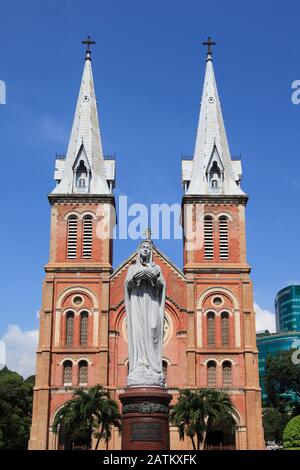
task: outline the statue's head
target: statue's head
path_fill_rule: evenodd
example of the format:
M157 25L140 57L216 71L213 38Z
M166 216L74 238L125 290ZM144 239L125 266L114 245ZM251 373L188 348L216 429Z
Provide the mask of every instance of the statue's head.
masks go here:
M151 259L152 245L151 241L145 240L140 243L138 253L139 251L140 259L144 262L149 263Z

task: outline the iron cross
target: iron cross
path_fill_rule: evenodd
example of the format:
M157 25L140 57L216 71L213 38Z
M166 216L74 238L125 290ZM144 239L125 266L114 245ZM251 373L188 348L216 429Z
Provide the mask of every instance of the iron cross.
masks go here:
M147 228L144 233L144 236L145 234L147 240L151 240L151 234L152 236L151 229L149 228Z
M208 50L207 55L210 55L212 52L211 47L215 45L216 45L216 43L212 41L210 37L208 37L207 41L206 41L201 44L208 47Z
M82 44L86 45L86 53L90 53L90 46L96 43L94 42L96 41L91 40L91 37L89 36L87 36L86 40L82 41Z

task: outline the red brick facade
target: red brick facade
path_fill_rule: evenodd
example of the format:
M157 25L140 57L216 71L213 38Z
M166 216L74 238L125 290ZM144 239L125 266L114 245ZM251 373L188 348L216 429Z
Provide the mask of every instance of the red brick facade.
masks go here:
M80 386L79 370L82 365L87 368L87 386L100 384L108 388L116 399L126 385L128 358L123 285L126 273L135 253L113 272L112 265L112 241L97 238L97 227L102 223L101 208L105 203L114 204L113 197L75 196L51 196L51 230L50 257L47 265L43 291L43 303L40 315L40 336L37 354L37 372L34 396L33 420L29 448L34 449L59 449L58 439L50 429L55 415L64 402L70 398L74 388ZM193 204L192 220L187 222L194 224L204 224L196 218L197 205L213 218L213 259L205 260L205 246L195 250L184 250L184 268L182 272L154 247L154 261L161 266L167 286L165 331L163 357L167 386L175 401L179 390L183 388L213 387L224 388L229 392L237 411L236 416L235 448L240 449L263 449L263 438L254 315L251 282L249 278L250 269L246 261L244 208L246 203L246 197L214 198L213 202L196 197L184 196L183 205ZM90 259L82 259L82 220L87 213L93 217L92 255ZM218 218L224 215L228 217L228 260L219 259L219 241ZM68 259L67 247L68 219L70 215L77 216L77 235L76 258ZM179 441L178 430L171 428L171 449L190 449L190 441ZM108 445L110 449L120 449L120 437L116 431Z

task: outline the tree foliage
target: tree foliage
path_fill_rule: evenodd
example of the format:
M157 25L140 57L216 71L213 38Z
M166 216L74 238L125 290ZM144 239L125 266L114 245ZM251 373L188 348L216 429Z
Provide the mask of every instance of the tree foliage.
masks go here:
M74 397L66 403L55 417L53 425L53 431L57 433L61 427L73 443L85 445L91 449L91 439L93 435L97 440L95 450L97 450L101 439L107 442L111 437L112 426L121 429L120 415L117 403L109 397L108 392L103 389L100 385L86 389L77 389L74 393Z
M267 407L263 409L263 419L264 437L266 442L274 442L277 444L282 444L282 435L285 427L289 419L288 415L279 409L272 407Z
M10 371L6 366L0 372L0 449L12 450L27 449L31 422L32 410L32 401L34 381L34 375L25 380L18 373Z
M286 449L300 449L300 415L298 415L290 420L286 426L283 433L283 447Z
M194 450L204 449L207 432L210 426L216 425L224 419L229 420L234 426L234 421L235 409L229 397L225 392L211 389L198 389L194 391L186 389L181 391L177 402L171 411L170 416L171 423L178 427L180 439L183 440L185 435L191 439Z
M295 402L295 400L300 401L300 369L299 365L292 362L292 351L285 351L273 356L268 356L266 363L266 377L265 382L266 388L266 392L268 396L268 400L270 404L278 408L285 407L287 403Z

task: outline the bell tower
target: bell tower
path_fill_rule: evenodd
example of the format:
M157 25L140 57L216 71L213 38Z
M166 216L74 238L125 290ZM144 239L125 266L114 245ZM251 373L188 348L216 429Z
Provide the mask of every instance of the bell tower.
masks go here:
M109 300L109 277L112 272L112 239L110 235L114 225L114 198L115 162L111 159L105 159L103 154L92 70L90 46L95 43L89 37L83 42L86 46L85 61L79 94L70 138L66 156L56 158L54 179L57 185L48 196L51 210L50 249L49 260L45 268L46 275L43 286L43 297L40 315L40 330L37 360L36 382L34 389L33 418L29 445L29 449L48 449L67 448L68 444L52 433L51 426L56 413L67 400L71 398L75 387L90 387L97 384L107 385L108 375L108 322Z
M245 212L248 197L241 188L241 161L230 154L213 67L211 46L215 44L208 38L204 45L208 46L204 83L194 155L192 159L185 158L182 163L182 176L184 192L182 203L184 232L184 270L187 280L187 300L188 322L187 332L188 388L215 388L227 390L236 408L236 421L235 446L239 449L262 449L264 444L261 411L261 395L258 376L258 353L256 345L255 320L250 269L246 257Z

